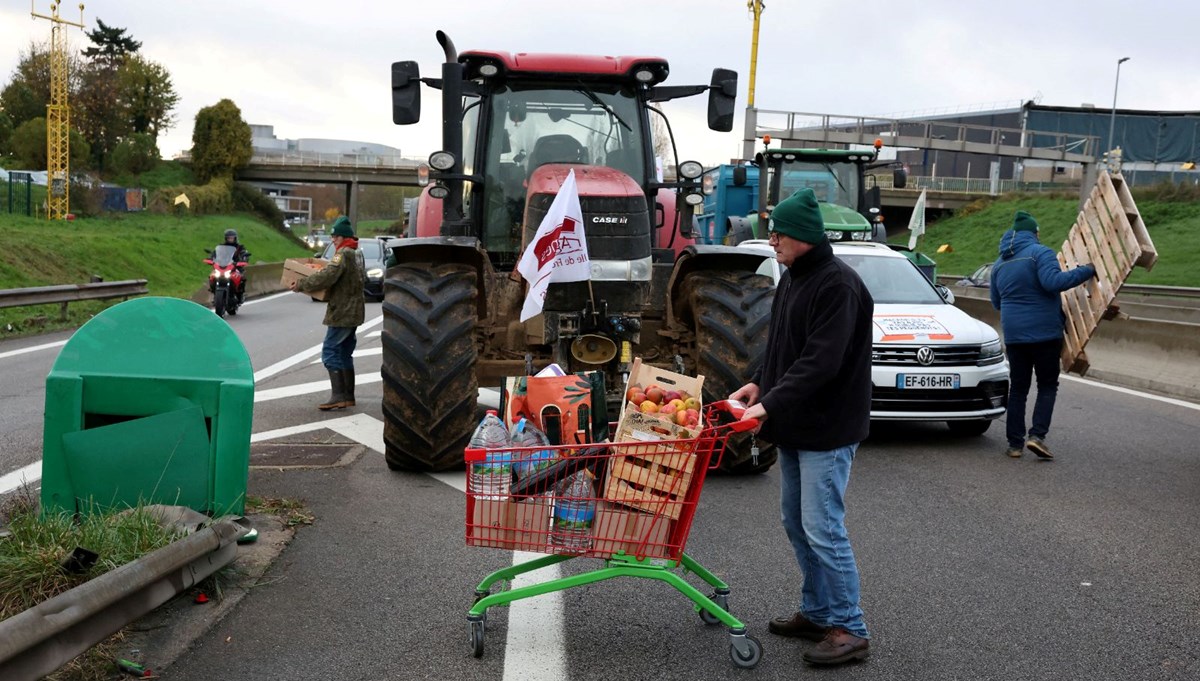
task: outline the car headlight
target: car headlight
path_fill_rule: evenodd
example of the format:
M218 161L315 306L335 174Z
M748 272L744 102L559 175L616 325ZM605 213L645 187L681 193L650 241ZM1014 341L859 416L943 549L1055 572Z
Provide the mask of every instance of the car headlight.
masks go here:
M370 278L379 278L383 276L383 270L380 268L372 268L367 271L367 276Z
M839 241L843 240L845 237L845 233L841 231L833 231L831 230L826 232L827 239L832 242Z
M995 364L1003 361L1003 352L1000 339L997 339L983 344L980 349L978 365L981 366Z

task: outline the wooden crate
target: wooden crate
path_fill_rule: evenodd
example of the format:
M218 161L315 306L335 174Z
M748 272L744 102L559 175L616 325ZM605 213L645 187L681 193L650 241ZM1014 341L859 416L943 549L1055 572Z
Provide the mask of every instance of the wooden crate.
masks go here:
M683 509L683 503L691 483L696 457L693 447L647 441L634 446L621 446L610 460L605 474L604 497L610 502L677 520ZM631 413L630 418L644 415Z
M1061 361L1064 371L1085 375L1089 367L1085 347L1135 265L1150 271L1157 259L1157 253L1124 179L1119 173L1112 175L1102 169L1096 184L1073 225L1058 257L1060 265L1070 269L1089 262L1096 267L1097 277L1062 294L1062 304L1067 319Z

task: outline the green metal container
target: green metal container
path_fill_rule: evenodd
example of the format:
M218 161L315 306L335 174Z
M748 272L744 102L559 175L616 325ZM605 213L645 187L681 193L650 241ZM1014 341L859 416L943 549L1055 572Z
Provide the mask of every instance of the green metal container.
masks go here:
M121 303L94 317L71 337L57 358L46 382L41 499L43 512L64 511L82 513L154 503L186 506L213 516L244 512L252 423L254 382L251 361L242 343L226 322L193 301L149 296Z

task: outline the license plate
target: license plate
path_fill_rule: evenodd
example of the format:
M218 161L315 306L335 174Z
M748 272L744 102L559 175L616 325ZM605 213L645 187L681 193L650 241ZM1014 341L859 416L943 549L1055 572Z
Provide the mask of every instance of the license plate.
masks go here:
M901 389L943 389L956 390L960 388L960 374L896 374L896 388Z

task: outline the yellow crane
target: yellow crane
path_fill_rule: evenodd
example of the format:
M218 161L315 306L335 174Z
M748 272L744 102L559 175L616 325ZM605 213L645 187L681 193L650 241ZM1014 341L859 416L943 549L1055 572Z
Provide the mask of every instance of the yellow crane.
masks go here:
M760 0L748 0L748 8L753 12L753 27L751 53L749 81L748 103L748 107L754 108L755 104L755 90L756 68L758 48L758 40L761 14L765 8L765 4Z
M69 212L69 150L70 110L68 100L68 66L66 25L84 28L83 19L84 4L79 3L80 19L78 23L59 17L59 0L51 0L51 15L38 14L34 8L34 0L31 0L31 15L35 18L43 18L52 22L51 42L49 55L50 65L50 100L47 106L47 215L48 219L64 219Z

